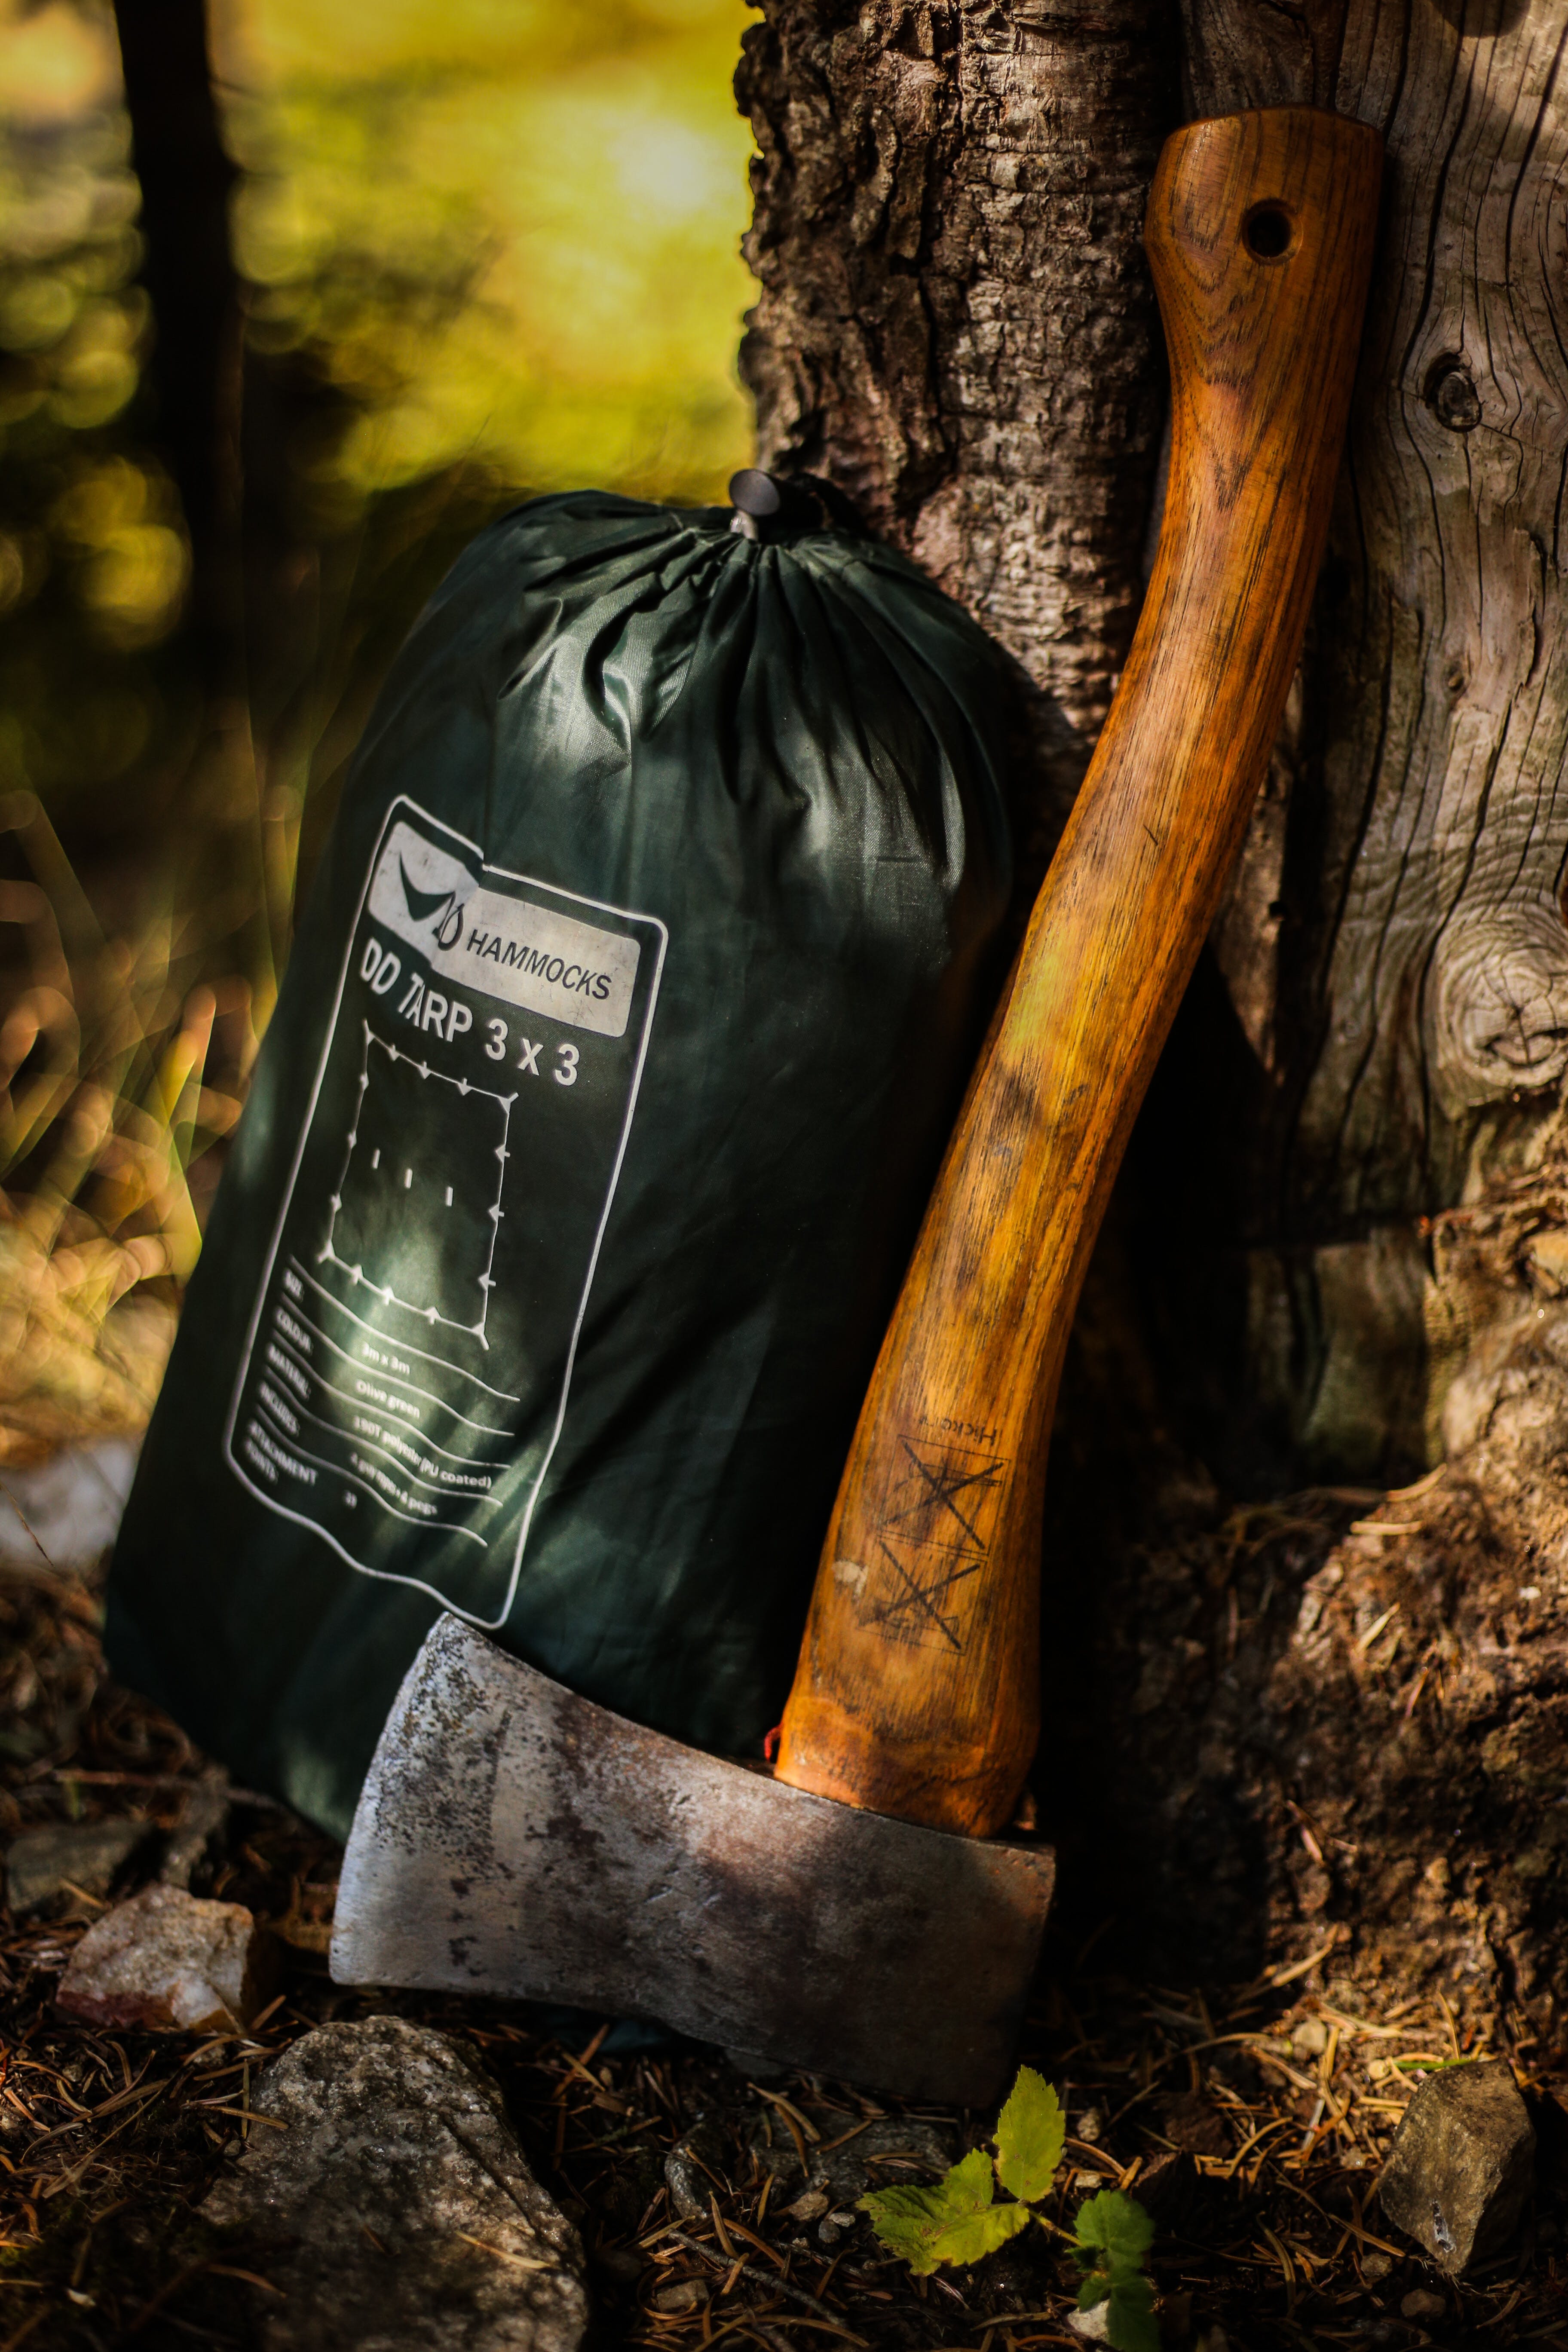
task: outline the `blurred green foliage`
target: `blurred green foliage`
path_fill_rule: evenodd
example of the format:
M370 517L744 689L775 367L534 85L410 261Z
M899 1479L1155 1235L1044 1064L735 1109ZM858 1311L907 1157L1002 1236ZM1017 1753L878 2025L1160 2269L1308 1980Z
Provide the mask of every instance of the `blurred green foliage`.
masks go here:
M242 171L230 215L247 352L233 378L244 423L210 437L229 513L243 472L243 529L195 562L174 477L190 481L190 448L163 443L135 177L109 0L0 0L0 1460L143 1419L288 949L295 905L375 690L417 608L468 536L521 495L590 483L658 499L707 500L750 456L751 425L733 357L752 284L740 259L750 138L730 95L744 0L206 0L224 140Z
M135 283L137 187L129 169L124 121L111 111L94 109L58 119L8 123L0 153L0 791L29 785L54 801L110 783L133 767L166 732L170 715L157 667L142 657L176 625L185 583L186 552L177 502L164 472L143 446L131 416L147 331L147 302Z
M236 250L255 293L251 333L264 350L304 350L357 412L323 466L327 486L348 501L468 461L541 490L591 482L655 498L709 499L749 454L750 423L732 359L752 283L737 250L747 210L748 129L735 112L729 85L748 12L741 0L460 0L349 5L333 12L329 55L310 0L252 0L225 42L232 145L249 173L236 211Z
M244 171L231 216L255 384L272 371L284 446L265 491L283 508L266 526L288 562L253 579L252 742L285 829L285 895L307 786L338 772L372 687L416 606L463 537L515 496L588 482L658 499L706 499L750 454L750 418L732 361L751 281L739 257L750 141L728 87L747 9L732 0L349 0L326 16L309 0L214 0L209 9L225 137ZM0 0L0 788L37 791L69 840L160 833L183 804L205 718L181 632L189 555L144 372L155 326L139 285L138 200L104 0Z

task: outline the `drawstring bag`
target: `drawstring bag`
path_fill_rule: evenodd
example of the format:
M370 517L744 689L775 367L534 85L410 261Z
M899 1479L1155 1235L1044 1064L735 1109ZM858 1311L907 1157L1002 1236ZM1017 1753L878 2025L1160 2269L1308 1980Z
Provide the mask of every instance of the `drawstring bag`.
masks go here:
M449 1609L580 1694L710 1749L754 1753L789 1687L818 1549L856 1414L983 1020L1010 864L999 777L1000 663L980 631L911 566L883 546L817 526L738 536L729 516L577 493L529 503L470 546L414 629L368 727L322 859L216 1203L111 1566L107 1637L111 1665L243 1778L343 1835L386 1708L436 1614Z

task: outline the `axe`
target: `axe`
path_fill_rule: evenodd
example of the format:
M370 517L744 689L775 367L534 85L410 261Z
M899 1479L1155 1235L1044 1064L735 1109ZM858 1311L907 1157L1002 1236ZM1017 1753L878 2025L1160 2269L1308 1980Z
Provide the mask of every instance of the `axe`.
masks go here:
M1172 362L1170 476L1157 558L1123 677L967 1092L861 1412L819 1567L775 1769L699 1752L575 1696L448 1615L431 1631L388 1717L357 1809L341 1881L330 1967L336 1980L532 1998L658 2021L729 2049L911 2096L982 2105L1004 2087L1053 1886L1050 1850L1007 1834L1038 1737L1038 1547L1046 1443L1072 1314L1113 1176L1261 782L1296 661L1325 540L1371 266L1383 148L1374 130L1305 107L1196 122L1167 141L1153 180L1144 235Z

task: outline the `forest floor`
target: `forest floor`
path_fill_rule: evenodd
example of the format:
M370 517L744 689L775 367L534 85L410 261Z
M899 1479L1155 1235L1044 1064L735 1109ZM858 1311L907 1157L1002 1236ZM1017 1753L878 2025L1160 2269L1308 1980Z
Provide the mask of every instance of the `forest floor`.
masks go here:
M519 2007L342 1991L329 1981L324 1953L339 1859L332 1844L272 1804L236 1801L223 1843L195 1889L247 1904L283 1939L283 1990L247 2039L105 2032L63 2021L52 2005L57 1979L96 1905L23 1924L0 1914L0 2352L259 2342L270 2249L215 2233L196 2209L242 2144L250 2082L268 2059L320 2021L392 2011L469 2037L499 2076L529 2158L584 2234L596 2309L595 2342L693 2351L729 2336L770 2348L831 2343L986 2352L1080 2342L1067 2327L1078 2276L1064 2240L1032 2230L976 2266L919 2279L881 2252L861 2215L848 2228L785 2212L803 2191L802 2156L826 2168L836 2210L870 2186L927 2179L989 2133L994 2116L875 2098L812 2075L749 2079L710 2052ZM1049 1948L1028 2021L1023 2055L1059 2088L1071 2133L1051 2213L1067 2221L1094 2188L1121 2185L1143 2200L1158 2226L1152 2258L1165 2346L1248 2352L1306 2345L1568 2347L1568 2051L1542 2047L1521 2015L1471 1990L1414 1997L1389 1976L1368 1985L1334 1973L1331 1952L1247 1986L1165 1987L1102 1972L1094 1951ZM204 1764L173 1724L104 1676L94 1581L42 1570L0 1570L0 1842L56 1822L130 1816L174 1831ZM1443 2278L1381 2216L1373 2189L1383 2154L1425 2067L1487 2052L1510 2058L1537 2122L1537 2194L1508 2251L1457 2284ZM672 2210L664 2158L690 2134L708 2210L683 2219ZM688 2309L659 2312L653 2299L686 2280Z

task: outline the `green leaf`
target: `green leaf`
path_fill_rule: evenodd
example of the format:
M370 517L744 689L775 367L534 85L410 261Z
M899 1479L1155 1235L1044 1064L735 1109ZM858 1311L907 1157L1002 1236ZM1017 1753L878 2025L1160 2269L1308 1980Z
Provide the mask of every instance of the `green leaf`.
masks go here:
M1046 2197L1063 2152L1066 2121L1056 2092L1035 2070L1021 2066L1014 2088L999 2117L995 2135L998 2152L995 2168L998 2179L1016 2198L1027 2201Z
M903 2259L917 2276L930 2274L940 2263L961 2264L975 2262L997 2248L1033 2219L1024 2204L994 2205L991 2161L984 2149L974 2149L932 2188L898 2187L868 2193L858 2200L859 2208L869 2215L877 2238L891 2252Z
M1160 2352L1160 2330L1153 2310L1154 2292L1149 2277L1141 2271L1124 2273L1114 2280L1109 2295L1108 2338L1116 2352Z
M1076 2252L1087 2273L1078 2296L1082 2310L1107 2305L1107 2337L1117 2352L1160 2352L1159 2328L1153 2312L1154 2288L1141 2266L1155 2234L1152 2219L1135 2199L1120 2191L1106 2190L1089 2200L1078 2213Z
M1155 2230L1149 2215L1135 2199L1119 2190L1104 2190L1087 2200L1077 2215L1077 2252L1085 2266L1106 2271L1114 2280L1119 2272L1137 2272L1152 2241Z

